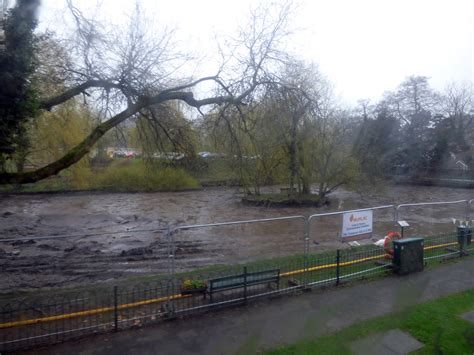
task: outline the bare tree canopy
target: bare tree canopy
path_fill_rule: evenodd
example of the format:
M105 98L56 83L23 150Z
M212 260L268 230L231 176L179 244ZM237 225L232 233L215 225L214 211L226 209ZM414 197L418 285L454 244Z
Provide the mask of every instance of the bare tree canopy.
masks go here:
M97 125L84 140L57 160L36 170L24 172L3 170L0 174L0 184L21 184L34 182L56 174L77 162L90 151L100 138L113 128L130 118L150 114L150 108L172 101L180 101L200 111L204 107L224 107L244 105L251 100L262 83L278 79L271 74L286 59L282 46L282 39L289 34L286 28L291 10L291 4L273 5L269 8L258 8L252 12L248 24L240 30L238 37L232 41L232 51L223 50L222 66L215 74L198 78L181 77L177 74L180 68L192 59L186 53L176 53L173 49L173 31L165 28L160 34L150 33L141 10L137 7L126 30L115 28L111 30L85 15L69 0L68 7L76 25L76 37L73 42L65 43L67 57L57 63L56 73L62 73L62 83L51 90L55 94L45 98L41 92L36 106L42 110L53 110L58 106L81 96L87 103L100 109L101 116ZM203 83L213 88L200 96L196 94ZM36 76L41 81L39 69ZM48 63L39 63L41 68Z

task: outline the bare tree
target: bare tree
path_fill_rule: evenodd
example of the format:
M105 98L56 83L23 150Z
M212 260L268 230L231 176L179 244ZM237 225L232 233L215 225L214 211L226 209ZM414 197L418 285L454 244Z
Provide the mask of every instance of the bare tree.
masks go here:
M58 106L81 95L85 101L101 108L102 116L97 125L84 140L59 159L45 166L33 171L22 172L14 171L0 173L0 184L21 184L35 182L55 174L74 164L87 154L104 134L132 117L145 116L160 120L159 116L152 117L153 108L171 101L180 101L200 111L202 107L223 108L245 105L257 95L259 87L268 80L273 80L272 71L279 66L284 52L281 49L282 39L288 34L286 28L291 8L289 4L261 8L257 11L253 12L248 26L240 32L240 37L235 41L231 56L223 57L223 65L216 74L199 78L179 77L176 73L190 57L173 51L173 31L166 29L159 34L151 34L142 27L142 14L138 8L131 18L127 32L123 33L118 29L111 31L92 19L86 17L72 2L68 1L71 14L75 20L77 37L71 48L71 62L67 62L65 69L69 75L64 85L66 89L58 94L40 100L39 107L44 110L53 110ZM195 93L203 82L213 84L212 94L196 97Z
M412 124L415 117L429 113L432 111L438 101L437 95L431 88L428 81L429 78L424 76L409 76L400 84L395 92L390 92L386 94L385 98L380 105L386 109L392 114L399 119L402 125L408 126Z
M458 83L449 83L442 93L440 99L440 109L435 121L436 127L435 131L437 135L438 139L437 149L435 151L434 157L438 159L438 164L442 163L441 152L445 155L449 153L453 154L464 153L468 152L472 146L471 142L474 132L472 125L474 118L474 97L473 86L466 83L462 84ZM469 154L462 159L470 160Z
M361 99L357 101L359 108L358 106L358 110L363 119L363 122L367 122L369 120L369 116L372 110L372 108L370 104L370 99L366 99Z
M445 116L454 119L460 125L462 130L464 125L470 125L472 122L472 114L474 114L474 93L473 84L467 84L451 83L446 86L441 98L441 108ZM470 114L471 115L468 120L466 120Z

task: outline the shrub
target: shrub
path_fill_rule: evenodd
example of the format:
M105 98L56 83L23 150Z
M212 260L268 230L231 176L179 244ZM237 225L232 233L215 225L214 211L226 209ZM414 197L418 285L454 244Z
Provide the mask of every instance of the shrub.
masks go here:
M153 167L147 168L142 163L136 164L122 164L110 166L101 173L97 179L98 188L122 191L174 191L199 188L198 182L185 171L181 169L169 167Z
M196 279L194 280L190 279L186 279L182 284L182 289L188 290L191 289L197 289L202 288L207 286L207 284L204 280Z
M88 160L82 158L80 161L70 168L70 188L74 189L85 190L90 188L94 183L94 176L92 171L90 168Z

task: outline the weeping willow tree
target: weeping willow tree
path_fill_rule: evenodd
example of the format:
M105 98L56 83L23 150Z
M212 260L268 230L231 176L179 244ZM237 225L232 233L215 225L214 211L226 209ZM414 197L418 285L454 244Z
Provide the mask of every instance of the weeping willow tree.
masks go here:
M299 149L300 173L300 179L306 193L310 193L313 183L320 199L325 199L327 195L344 185L349 186L359 178L360 174L360 165L358 160L352 156L350 136L351 132L349 123L343 112L333 111L328 116L306 122L304 130L305 136L301 143L302 147Z
M98 117L92 112L88 106L83 104L76 100L71 100L65 105L52 112L45 112L38 116L34 121L29 124L27 129L28 135L29 147L26 157L27 166L34 168L44 166L58 159L64 154L82 141L94 125ZM69 185L73 188L85 189L89 187L92 179L91 164L90 165L91 155L86 155L74 165L64 171L62 175L69 179Z
M21 101L11 114L1 115L5 127L11 123L13 128L11 136L2 128L0 159L0 184L23 184L36 182L54 175L75 164L90 153L96 145L108 132L135 119L142 120L150 127L147 134L166 138L160 145L166 146L171 137L180 137L183 131L179 122L172 127L168 125L167 118L171 115L155 115L164 108L169 109L169 104L179 102L201 113L204 108L224 110L231 107L243 106L251 102L255 91L266 82L277 80L274 71L286 58L281 44L288 35L287 26L292 9L292 4L286 2L260 7L251 12L247 22L227 47L219 46L222 62L209 76L193 77L177 69L184 68L194 60L190 54L179 52L174 31L164 27L158 28L138 6L130 17L129 25L106 25L89 16L71 1L67 1L69 18L76 28L63 42L71 59L65 66L60 62L56 64L67 72L62 81L63 90L39 92L37 101L24 100L34 69L31 65L34 61L35 49L30 45L36 23L35 18L39 0L18 0L12 15L20 10L31 9L29 17L17 17L22 22L22 26L5 26L7 46L25 43L25 52L6 51L1 53L2 68L22 65L19 71L20 92L1 92L9 86L8 71L0 72L0 100L5 103ZM20 123L36 116L35 112L29 113L30 106L22 104L35 102L34 108L44 111L55 111L75 98L79 98L100 111L101 116L83 139L67 151L61 151L60 157L44 166L26 171L21 171L4 163L6 155L12 156L20 151L12 140ZM188 146L178 139L176 144ZM13 57L17 54L20 61Z
M262 186L280 183L282 165L285 161L285 153L274 125L274 118L271 111L263 101L259 100L251 105L238 109L221 112L215 112L206 116L200 126L206 140L206 146L212 151L217 153L217 157L232 173L232 179L237 179L246 194L260 194Z
M166 103L146 110L142 110L136 120L133 132L132 144L141 151L144 162L149 166L156 165L156 163L165 160L172 165L185 158L189 160L193 159L196 155L195 149L198 139L190 121L184 115L179 104L175 103Z
M272 184L284 184L288 186L290 198L312 195L315 189L319 198L323 200L338 187L352 183L358 176L358 163L351 155L350 126L346 114L337 107L331 95L330 85L314 65L301 62L294 62L287 66L281 76L282 80L277 83L268 83L255 102L249 106L221 114L216 114L211 117L209 126L216 132L212 135L217 139L216 146L225 147L239 173L241 182L247 194L260 195L262 186Z

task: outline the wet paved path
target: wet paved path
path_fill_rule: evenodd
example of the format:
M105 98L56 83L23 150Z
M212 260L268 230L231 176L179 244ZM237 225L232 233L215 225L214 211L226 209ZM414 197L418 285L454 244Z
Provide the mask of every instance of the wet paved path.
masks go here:
M404 277L393 276L374 281L342 286L295 295L282 297L241 307L213 312L196 317L167 322L139 329L91 337L78 341L70 342L35 351L35 354L228 354L238 353L248 354L336 331L360 321L402 310L409 306L452 293L474 288L474 259L470 258Z

